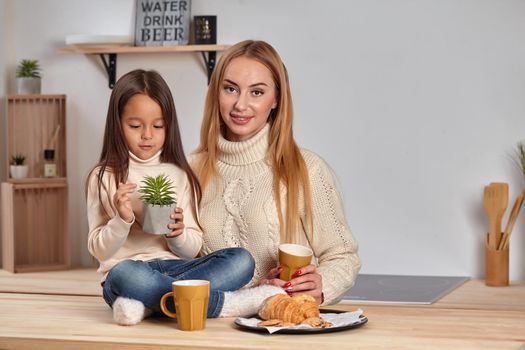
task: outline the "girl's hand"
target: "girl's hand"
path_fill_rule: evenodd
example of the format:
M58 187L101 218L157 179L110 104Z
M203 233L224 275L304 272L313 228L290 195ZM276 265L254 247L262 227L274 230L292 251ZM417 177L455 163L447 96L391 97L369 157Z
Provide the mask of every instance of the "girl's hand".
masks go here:
M183 212L182 208L177 207L170 217L176 222L168 225L168 228L173 231L172 232L168 234L164 235L168 238L172 238L178 236L183 233L184 228L185 226L183 222Z
M282 268L279 266L271 270L266 278L260 280L260 284L272 284L284 288L290 296L297 294L308 294L314 297L319 304L323 303L322 284L322 277L316 270L314 265L310 264L296 271L292 280L288 281L284 281L278 278Z
M279 280L279 275L282 270L282 266L278 266L270 270L266 278L261 279L259 282L260 285L265 284L271 284L276 286L283 287L283 286L286 282L280 279Z
M129 195L135 191L137 185L133 183L126 183L128 184L119 183L119 185L113 199L114 204L117 210L119 215L125 222L129 223L133 222L134 218L134 214L132 209L131 200Z

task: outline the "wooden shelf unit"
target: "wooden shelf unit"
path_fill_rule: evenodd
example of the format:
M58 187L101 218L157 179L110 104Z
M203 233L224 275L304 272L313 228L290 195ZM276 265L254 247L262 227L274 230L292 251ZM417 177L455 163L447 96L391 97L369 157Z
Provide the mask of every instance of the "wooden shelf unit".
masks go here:
M67 177L66 160L66 100L65 95L8 95L7 100L7 114L6 132L7 145L6 164L7 178L9 178L9 162L14 154L23 154L26 158L26 163L29 167L29 179L42 177L43 167L43 154L58 127L58 136L55 143L51 146L55 151L55 160L58 176Z
M200 52L204 61L207 71L208 83L216 63L216 52L226 50L230 45L223 44L203 45L187 45L165 46L141 46L119 45L99 45L93 44L91 45L73 45L57 49L57 52L63 54L78 54L99 55L108 75L108 86L112 89L116 83L117 54L157 53L170 53L193 52Z
M10 178L1 184L2 234L2 268L11 272L25 272L67 269L70 265L69 231L68 226L68 194L66 156L66 95L9 95L7 99L7 117L6 130L7 146L5 150L8 162L13 154L23 154L29 167L29 177L21 179ZM43 151L49 147L55 150L55 159L58 177L47 178L43 177ZM50 145L55 132L57 136Z

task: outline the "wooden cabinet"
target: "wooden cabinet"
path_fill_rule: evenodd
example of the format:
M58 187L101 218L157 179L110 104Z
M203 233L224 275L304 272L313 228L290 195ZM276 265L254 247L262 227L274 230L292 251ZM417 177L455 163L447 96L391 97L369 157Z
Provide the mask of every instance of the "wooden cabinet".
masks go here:
M28 178L16 179L9 176L7 182L2 183L1 190L2 225L2 268L12 272L44 271L69 268L70 262L68 219L68 194L66 156L66 95L13 95L7 97L7 110L6 135L7 139L6 156L8 162L13 155L20 154L25 155L25 163L29 167ZM56 166L56 177L44 177L44 149L53 149L55 156L53 162Z

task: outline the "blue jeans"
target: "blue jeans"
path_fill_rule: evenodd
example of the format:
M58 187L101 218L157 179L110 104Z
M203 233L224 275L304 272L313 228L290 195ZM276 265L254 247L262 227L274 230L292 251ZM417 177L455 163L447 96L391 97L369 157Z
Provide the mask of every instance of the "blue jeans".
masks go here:
M210 295L207 315L211 318L218 317L223 306L224 300L224 292L236 290L247 284L253 276L255 265L254 259L248 251L242 248L227 248L212 253L206 256L192 259L160 260L143 261L129 260L122 261L113 267L108 274L103 286L103 296L107 304L112 306L117 297L125 297L141 301L146 307L157 313L163 314L160 308L160 299L166 293L172 291L172 282L178 280L201 279L210 281ZM167 298L166 307L171 311L175 312L173 298Z

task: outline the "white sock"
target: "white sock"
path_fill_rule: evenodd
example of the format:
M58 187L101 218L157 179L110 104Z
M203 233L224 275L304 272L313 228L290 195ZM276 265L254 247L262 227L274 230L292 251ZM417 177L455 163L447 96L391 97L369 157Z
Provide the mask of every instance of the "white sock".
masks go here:
M286 294L285 290L280 287L272 285L261 285L256 287L237 290L237 291L224 293L224 303L221 311L219 317L244 317L257 314L264 300L269 297L278 294Z
M114 321L120 325L125 325L125 326L138 324L140 322L145 318L152 314L152 311L144 306L142 302L137 300L123 297L118 297L113 304L113 315Z

